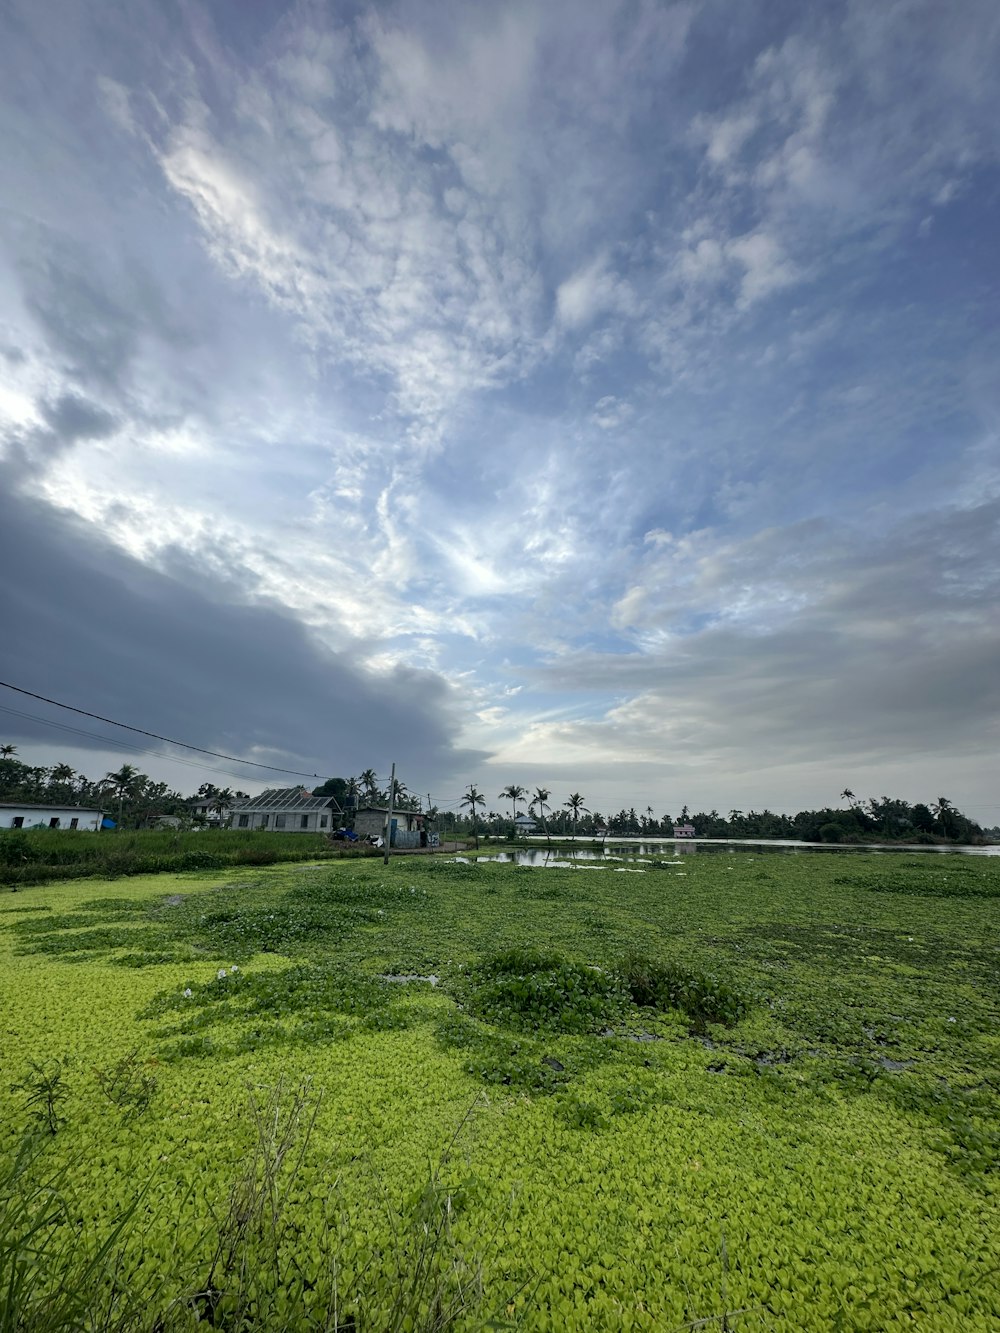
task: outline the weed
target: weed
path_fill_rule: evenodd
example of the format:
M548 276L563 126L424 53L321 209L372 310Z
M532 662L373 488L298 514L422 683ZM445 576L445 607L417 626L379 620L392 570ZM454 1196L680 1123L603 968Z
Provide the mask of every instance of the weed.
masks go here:
M64 1062L56 1057L43 1063L30 1061L28 1074L19 1082L12 1085L11 1091L25 1093L25 1104L34 1118L42 1124L50 1135L55 1135L60 1125L65 1124L65 1118L59 1114L59 1107L67 1100L69 1092L64 1080Z
M108 1067L94 1070L98 1086L109 1102L126 1112L126 1118L134 1118L142 1115L149 1107L158 1090L159 1082L155 1075L143 1069L137 1051L133 1050Z
M631 954L624 959L621 966L624 981L633 1002L640 1006L661 1009L677 1009L685 1013L701 1031L707 1022L716 1022L732 1025L747 1015L750 1006L747 999L727 983L709 974L686 969L676 964L659 962L638 954Z
M620 1017L624 1011L626 997L617 974L594 965L575 962L557 953L547 954L530 949L514 948L491 955L482 962L476 971L468 1001L470 1009L490 1021L567 1032L585 1032L597 1029Z

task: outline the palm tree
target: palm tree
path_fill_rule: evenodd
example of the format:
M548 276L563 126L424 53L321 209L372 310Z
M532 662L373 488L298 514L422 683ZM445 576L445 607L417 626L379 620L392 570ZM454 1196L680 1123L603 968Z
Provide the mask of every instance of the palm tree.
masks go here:
M532 797L529 813L531 813L536 805L538 808L547 841L550 841L545 815L551 793L549 789L537 787Z
M845 788L840 794L840 798L847 801L852 807L856 799L855 793L849 788Z
M951 837L954 810L953 803L947 798L939 796L936 801L933 809L945 837Z
M563 804L571 812L573 823L573 838L575 839L577 835L577 826L579 815L588 811L584 804L584 797L578 792L572 794Z
M366 797L370 800L375 800L379 793L377 773L372 768L368 768L360 774L359 781Z
M499 793L500 798L506 798L511 800L513 807L512 837L516 837L517 803L527 797L527 789L519 785L511 784Z
M476 849L479 849L478 829L476 815L477 806L485 806L486 798L479 791L475 784L470 783L468 789L463 798L459 803L462 806L469 807L471 815Z
M101 785L110 791L118 799L118 826L121 826L125 796L133 793L140 780L146 781L145 777L132 764L124 763L118 772L108 772L102 781Z
M228 788L215 791L212 801L211 809L218 817L218 826L221 828L234 798L232 790Z
M18 748L17 746L9 743L0 745L0 758L11 758L17 754Z
M67 764L61 763L51 768L50 779L57 787L59 796L65 799L69 799L73 795L72 780L76 775L75 770Z

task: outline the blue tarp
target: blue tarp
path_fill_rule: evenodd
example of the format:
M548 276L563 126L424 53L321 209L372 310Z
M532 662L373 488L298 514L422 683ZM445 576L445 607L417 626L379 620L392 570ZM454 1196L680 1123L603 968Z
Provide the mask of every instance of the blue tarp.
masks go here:
M106 829L116 829L116 822L108 818L103 818L101 824L101 828Z

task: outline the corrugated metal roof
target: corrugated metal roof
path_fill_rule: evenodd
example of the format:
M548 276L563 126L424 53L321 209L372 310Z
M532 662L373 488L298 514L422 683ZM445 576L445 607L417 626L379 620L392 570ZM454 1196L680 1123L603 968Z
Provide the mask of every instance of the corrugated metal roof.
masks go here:
M240 814L261 811L303 811L327 809L336 804L333 798L328 796L316 797L301 787L289 789L268 789L238 807Z

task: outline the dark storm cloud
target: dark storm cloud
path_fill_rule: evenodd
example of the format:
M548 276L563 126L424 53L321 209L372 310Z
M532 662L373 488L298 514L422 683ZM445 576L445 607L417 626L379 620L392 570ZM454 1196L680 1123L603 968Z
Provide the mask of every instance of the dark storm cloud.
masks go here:
M118 424L114 416L95 404L74 394L64 394L54 401L43 406L43 415L51 430L59 439L68 442L84 439L104 438L114 433Z
M425 782L463 770L480 755L454 750L449 736L457 729L447 684L434 673L403 668L378 676L325 649L291 616L270 608L220 604L202 591L140 564L48 505L13 494L0 471L0 567L5 571L0 599L0 622L5 628L0 650L2 678L30 690L170 736L234 754L258 745L276 753L268 762L344 775L370 765L380 769L395 759L405 773ZM1 691L1 704L115 736L114 731ZM59 735L39 723L6 721L5 732L50 742ZM114 748L114 739L88 742L96 748Z

